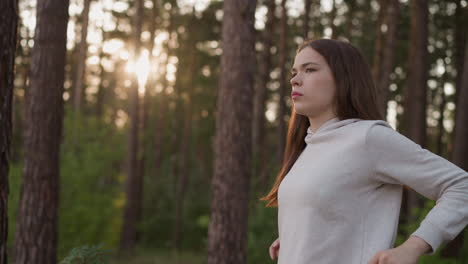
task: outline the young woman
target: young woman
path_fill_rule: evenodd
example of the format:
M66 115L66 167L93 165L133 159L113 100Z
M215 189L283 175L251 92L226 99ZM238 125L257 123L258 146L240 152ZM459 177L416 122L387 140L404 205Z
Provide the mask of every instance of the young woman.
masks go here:
M328 39L307 41L297 49L291 78L293 106L282 167L269 194L261 199L268 201L267 207L278 206L278 219L279 237L269 248L271 259L278 257L279 264L416 264L419 257L424 254L433 254L443 244L453 239L468 223L468 173L445 159L423 148L391 128L383 119L378 107L381 103L378 99L368 65L359 50L347 42ZM400 246L393 248L397 232L403 186L408 186L428 198L437 202L415 232Z

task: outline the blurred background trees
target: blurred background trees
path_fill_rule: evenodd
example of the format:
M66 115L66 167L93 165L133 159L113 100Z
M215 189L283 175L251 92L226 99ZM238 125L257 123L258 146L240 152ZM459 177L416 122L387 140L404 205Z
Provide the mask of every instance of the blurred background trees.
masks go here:
M8 170L2 158L0 174L0 218L0 255L3 243L6 211L8 210L8 248L10 263L55 263L27 253L27 236L37 246L36 255L49 242L49 259L62 260L73 247L99 244L120 254L112 263L155 263L155 258L165 263L206 263L212 250L225 240L221 231L240 232L229 242L232 248L211 256L211 263L222 263L231 257L238 263L264 263L269 261L268 246L278 237L276 209L266 207L257 199L268 192L279 169L291 107L289 73L297 46L306 38L334 38L350 41L361 49L371 66L376 85L385 100L381 107L392 126L419 144L468 170L468 73L467 48L468 2L464 0L263 0L253 1L187 0L73 0L69 2L53 0L18 0L19 15L14 78L7 81L2 67L2 116L11 116L13 125ZM435 203L408 189L405 193L397 244L403 242ZM422 258L420 263L468 263L468 242L466 230L435 255ZM2 142L8 142L9 124L2 118ZM12 18L1 21L1 30L14 27ZM6 102L8 93L5 87L12 87L12 108ZM5 192L8 180L10 189L7 208ZM228 219L227 212L237 213ZM251 36L246 34L251 23ZM38 234L45 236L41 243Z

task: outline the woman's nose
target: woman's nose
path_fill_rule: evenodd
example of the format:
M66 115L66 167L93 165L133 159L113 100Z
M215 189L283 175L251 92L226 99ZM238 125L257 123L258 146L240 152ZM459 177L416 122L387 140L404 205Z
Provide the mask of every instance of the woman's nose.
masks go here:
M290 83L292 86L296 86L300 85L300 79L298 78L298 74L295 75L295 76L290 79Z

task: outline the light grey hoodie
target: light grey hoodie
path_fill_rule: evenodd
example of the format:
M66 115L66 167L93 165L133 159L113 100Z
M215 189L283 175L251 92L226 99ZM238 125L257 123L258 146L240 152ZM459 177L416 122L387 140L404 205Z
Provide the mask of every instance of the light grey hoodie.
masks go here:
M306 147L281 183L278 192L278 222L280 245L278 264L366 264L378 251L393 248L396 236L402 196L402 184L407 185L422 195L432 200L436 200L436 204L412 235L420 237L432 247L431 255L444 243L453 239L468 223L468 173L447 160L423 148L396 131L386 122L379 120L345 119L333 118L324 123L315 133L309 128L305 137Z

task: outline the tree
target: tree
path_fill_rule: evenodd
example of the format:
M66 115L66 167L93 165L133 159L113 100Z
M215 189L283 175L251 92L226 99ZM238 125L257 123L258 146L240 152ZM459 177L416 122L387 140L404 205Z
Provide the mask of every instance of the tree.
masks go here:
M404 110L403 133L412 140L423 147L426 145L426 103L428 66L427 61L428 54L427 50L428 40L428 0L411 0L411 24L409 50L408 63L408 79L406 88L404 92ZM422 204L421 198L414 190L404 189L407 206L407 219L410 223L416 221L416 216L411 213L412 208L419 208Z
M267 96L267 85L270 78L270 73L272 69L272 58L271 49L273 46L273 37L271 33L274 31L274 27L276 23L276 15L275 17L276 4L274 0L269 0L267 3L268 10L267 19L263 36L263 48L259 65L260 70L259 75L260 73L258 84L254 87L256 87L254 106L253 127L253 148L254 156L257 161L257 167L256 174L259 175L258 182L259 189L267 186L268 176L266 169L266 148L267 146L265 140L265 115Z
M0 2L0 15L4 20L0 29L0 50L2 50L0 57L0 83L0 164L0 264L7 264L7 251L8 223L8 202L9 186L8 179L10 159L10 147L12 135L12 105L14 84L14 65L16 48L18 17L18 4L17 0L9 0Z
M280 70L279 85L280 83L279 92L279 104L277 117L278 123L278 134L279 138L278 143L278 161L281 162L283 158L283 154L285 149L286 137L286 120L285 122L286 109L285 98L288 84L286 78L287 71L285 67L287 60L288 49L287 45L288 37L287 18L286 0L281 0L281 12L280 29L279 52L279 66Z
M168 96L166 92L168 85L168 81L166 77L167 71L167 66L169 63L169 59L173 52L170 46L172 33L174 32L174 13L177 11L176 6L171 6L171 10L167 11L168 17L168 26L167 24L168 39L164 42L163 49L167 56L162 65L163 71L162 85L163 89L160 94L161 99L157 102L157 111L155 119L154 140L154 153L155 151L154 166L155 170L153 174L155 178L160 177L162 170L161 171L163 156L163 151L164 127L168 125L168 119L166 118L168 111L168 102L163 98ZM177 138L173 137L170 139L174 142L177 142ZM177 5L173 1L172 4Z
M253 98L253 82L255 67L255 49L254 20L256 1L250 0L226 0L223 5L222 48L220 85L217 102L217 106L214 171L212 182L211 213L208 234L208 264L246 264L249 188L251 169L251 133Z
M375 52L374 56L373 75L376 87L381 95L382 100L381 111L385 118L387 112L387 105L389 94L390 74L393 72L397 39L397 27L400 9L398 0L381 0L380 2L379 17L378 28ZM387 27L385 31L381 30L383 26Z
M63 120L63 98L67 27L69 17L68 12L69 0L37 0L37 21L34 40L30 73L30 88L27 92L24 142L25 156L17 221L15 248L15 264L55 264L56 260L59 190L59 162Z
M332 32L331 38L333 39L337 39L338 35L338 28L336 24L335 25L335 21L337 14L337 5L335 0L332 0L332 9L330 13L330 25Z
M457 103L454 136L454 148L452 154L452 161L461 168L468 171L468 141L466 137L468 133L468 41L465 42L464 61L461 67L462 71L457 75L461 75L459 85L457 88ZM448 244L446 248L442 251L442 255L456 258L459 256L464 243L464 231L462 231L456 238Z
M78 56L76 71L75 74L76 74L74 86L73 102L74 110L78 112L81 108L81 105L83 100L82 96L84 95L84 83L86 65L87 51L88 46L87 44L88 26L90 6L92 0L83 0L83 9L81 23L81 38L78 47L77 57Z
M135 246L138 240L139 234L137 227L141 219L142 211L142 203L143 175L138 169L140 146L139 136L140 134L140 101L136 78L133 78L133 84L129 93L129 108L130 126L128 136L128 142L129 148L127 160L127 167L126 198L120 244L120 250L132 250ZM134 57L136 58L140 55L141 45L141 37L144 9L143 0L136 0L136 11L134 17Z
M304 3L304 7L303 26L303 35L304 39L308 39L309 38L310 24L309 26L310 16L310 11L312 3L312 0L305 0ZM264 30L267 32L268 32L268 30Z
M182 108L183 118L182 136L179 145L179 151L180 157L177 165L179 166L178 173L176 191L175 212L176 210L173 238L175 249L179 250L181 249L182 235L183 212L186 193L189 185L189 180L192 173L190 170L190 154L192 150L191 138L192 136L192 119L194 80L195 78L194 73L198 67L195 53L191 52L188 56L187 61L180 64L189 70L183 84L186 91L182 93L183 106ZM186 42L187 50L196 50L196 42L193 35L190 33ZM195 13L192 13L189 24L195 24L196 20Z

